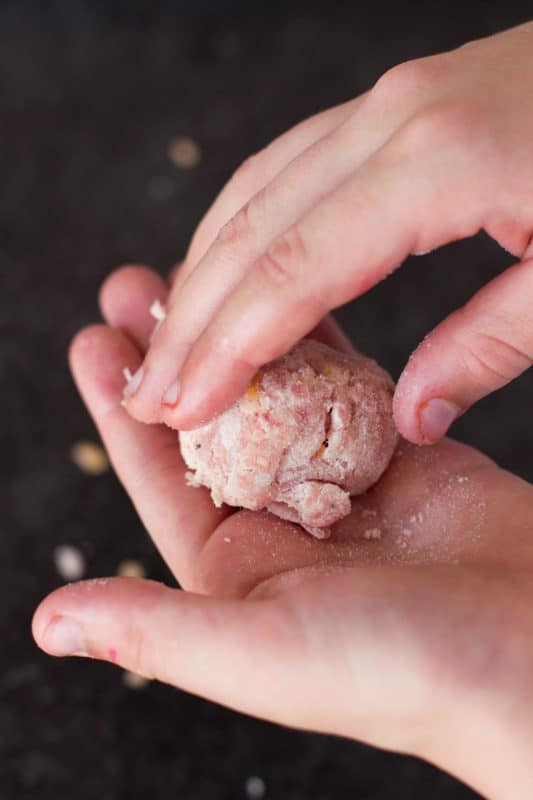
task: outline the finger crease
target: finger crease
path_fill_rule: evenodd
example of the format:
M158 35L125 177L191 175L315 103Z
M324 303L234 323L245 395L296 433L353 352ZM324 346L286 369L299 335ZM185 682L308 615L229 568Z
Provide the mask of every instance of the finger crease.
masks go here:
M469 359L480 367L482 372L486 372L492 375L502 382L507 383L530 366L533 362L532 356L513 345L493 335L485 333L476 335L477 340L488 345L490 354L484 356L477 345L467 346L465 351ZM504 365L509 368L503 370ZM501 365L496 368L495 364ZM471 370L471 365L467 365ZM496 355L492 355L493 351Z

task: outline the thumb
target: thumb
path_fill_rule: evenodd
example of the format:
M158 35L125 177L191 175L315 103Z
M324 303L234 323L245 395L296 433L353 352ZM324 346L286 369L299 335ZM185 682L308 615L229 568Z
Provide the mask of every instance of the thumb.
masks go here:
M533 321L531 317L531 300L533 296L533 257L515 265L487 284L462 308L453 313L434 329L414 353L399 380L394 397L394 413L397 426L404 437L417 444L432 444L444 436L452 422L478 400L505 385L533 364Z
M215 598L172 589L156 582L127 578L88 581L64 586L47 597L35 612L32 631L39 647L54 656L78 655L105 660L142 675L160 680L234 709L284 725L360 739L377 746L419 754L450 768L439 747L446 739L448 723L454 724L454 710L462 708L464 691L456 676L457 667L454 655L460 646L462 670L479 657L479 640L475 638L473 657L464 643L461 624L450 626L450 618L460 613L466 590L468 607L479 594L479 583L471 572L467 582L455 566L446 578L440 567L428 577L426 569L412 568L406 580L406 567L367 567L363 569L283 573L287 593L243 600ZM429 605L435 610L445 607L446 615L419 613ZM459 631L459 644L448 634L451 629ZM486 693L478 687L481 700L486 704ZM468 735L476 733L470 724Z
M308 667L295 617L288 607L275 601L218 599L170 588L157 582L128 578L112 578L81 582L61 587L46 598L35 612L32 627L36 644L52 656L76 655L105 660L141 675L177 686L187 691L249 714L288 724L309 724L309 695L299 689L302 673ZM334 722L332 713L329 720L326 714L322 721L326 727Z
M350 570L324 575L321 570L307 574L287 573L283 579L294 591L245 599L219 599L171 588L155 582L130 578L102 579L67 585L50 594L35 611L32 631L38 646L53 656L79 655L108 661L147 677L154 678L245 713L294 727L361 738L378 745L399 749L417 747L417 730L432 728L436 707L449 708L448 690L437 691L420 646L424 635L418 618L406 626L398 623L404 605L411 607L414 583L426 579L418 570L406 590L404 570L358 569L356 580ZM391 607L396 621L391 629Z

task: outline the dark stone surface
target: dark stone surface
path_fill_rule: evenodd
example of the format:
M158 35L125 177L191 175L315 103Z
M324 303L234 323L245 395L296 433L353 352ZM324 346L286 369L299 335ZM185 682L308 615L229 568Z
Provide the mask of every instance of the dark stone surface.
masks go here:
M460 800L475 795L429 765L338 739L295 732L250 719L158 684L136 694L124 688L116 668L86 661L53 661L37 651L28 632L32 611L42 596L60 583L51 559L54 546L65 541L79 546L88 558L89 576L113 574L122 557L142 557L152 577L170 580L114 476L86 477L69 461L69 446L77 439L96 436L70 379L65 359L68 340L79 327L97 318L96 289L109 270L125 260L144 261L165 270L182 255L200 215L240 161L301 118L366 89L388 66L526 20L531 2L469 2L451 12L448 4L428 2L397 7L393 4L273 4L215 3L142 3L22 2L0 4L0 363L4 428L0 456L3 494L0 569L2 647L0 651L0 795L9 800L76 798L106 800L177 797L194 800L244 797L245 777L256 773L265 779L269 797L320 800L350 796L362 800ZM398 374L410 351L432 325L510 261L484 236L412 262L340 315L361 347ZM453 431L523 476L533 479L528 428L533 375L528 374L472 411ZM191 135L201 144L204 158L194 171L179 171L167 160L166 147L175 135Z

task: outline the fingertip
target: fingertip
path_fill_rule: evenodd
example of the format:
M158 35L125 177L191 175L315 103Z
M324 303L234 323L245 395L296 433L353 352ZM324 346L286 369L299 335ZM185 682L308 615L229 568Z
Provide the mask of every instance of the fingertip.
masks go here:
M419 446L435 444L445 437L452 424L464 412L461 407L447 396L446 389L440 386L426 385L419 386L412 376L405 375L405 370L397 385L393 399L393 414L395 423L402 437Z
M393 405L393 417L395 425L402 438L415 445L423 445L424 443L419 431L417 422L414 423L409 420L406 421L403 414L398 412Z
M72 591L73 584L69 584L58 588L42 599L34 612L31 623L31 629L32 635L37 646L49 654L54 655L46 646L44 634L51 621L55 616L59 616L62 605L62 601L66 600L65 595Z
M162 405L162 420L171 427L180 430L190 430L205 424L224 411L245 394L254 378L257 368L235 362L221 365L214 381L211 363L206 365L200 363L194 372L185 369L180 382L182 387L175 407Z
M420 385L417 385L411 362L409 362L399 378L395 388L392 404L394 422L401 436L412 444L419 445L426 444L420 425L419 410Z
M130 577L113 577L92 579L62 586L43 599L35 611L31 623L32 635L38 647L53 656L88 655L111 661L117 661L119 654L126 653L129 649L122 623L134 604L137 615L151 612L173 590L155 581ZM107 647L109 642L113 643L113 648ZM77 634L78 642L74 641ZM120 645L114 646L117 641Z
M46 600L42 600L34 612L31 622L31 630L32 636L37 646L41 648L41 636L43 629L44 621L44 615L43 606Z
M103 282L99 294L99 304L103 317L110 326L121 329L143 350L148 348L156 322L150 311L152 304L157 300L165 304L169 290L166 281L156 272L148 267L137 265L127 265L116 270Z
M103 324L95 324L82 329L73 338L70 344L68 353L70 364L75 372L80 366L90 366L95 369L100 365L103 370L116 359L118 350L134 351L134 347L120 331L116 331Z
M104 280L100 287L98 294L98 302L103 316L107 319L108 313L113 312L114 302L122 292L123 287L126 282L136 282L147 277L156 276L156 273L147 266L142 264L124 264L114 269Z
M104 325L95 325L84 329L74 336L69 348L69 363L75 382L91 413L99 416L120 405L125 382L123 371L126 366L132 373L136 371L140 362L140 356L134 344L120 331L112 329Z
M93 350L100 340L109 330L106 325L97 323L92 325L87 326L76 333L69 343L68 352L68 358L71 369L74 370L89 351Z

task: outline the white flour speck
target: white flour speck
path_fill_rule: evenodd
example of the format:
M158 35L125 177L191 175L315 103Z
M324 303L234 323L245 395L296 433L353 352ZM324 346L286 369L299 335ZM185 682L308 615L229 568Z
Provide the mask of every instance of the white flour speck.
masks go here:
M70 545L62 545L55 548L53 555L55 566L60 576L66 581L76 581L81 579L86 571L86 563L83 553L77 548Z
M265 796L266 788L264 781L259 776L250 776L245 783L245 788L246 796L251 800L261 800Z

